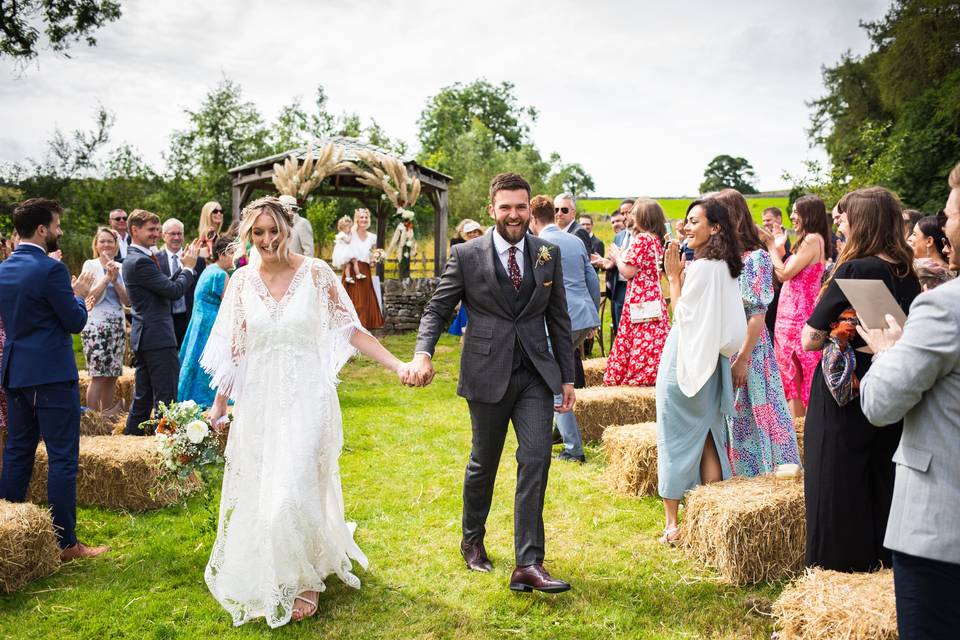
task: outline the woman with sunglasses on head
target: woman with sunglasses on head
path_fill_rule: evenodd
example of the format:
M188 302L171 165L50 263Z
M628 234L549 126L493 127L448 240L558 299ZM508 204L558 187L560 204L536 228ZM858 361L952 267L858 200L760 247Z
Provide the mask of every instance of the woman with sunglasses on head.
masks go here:
M658 491L664 503L666 526L660 542L672 545L678 537L677 515L680 501L688 490L698 485L721 480L732 476L726 452L726 425L724 416L734 413L730 359L741 347L747 331L738 279L743 267L739 241L726 208L715 199L695 200L688 208L685 235L697 258L685 268L677 242L671 241L666 247L664 267L669 282L673 321L660 362L656 383L658 472Z
M890 552L882 546L892 498L895 471L892 458L900 440L902 421L878 429L871 425L861 410L858 386L870 367L872 354L856 331L856 315L836 280L846 279L881 280L906 314L921 289L913 268L913 257L902 232L902 209L895 195L881 186L848 192L838 203L839 230L847 241L801 335L804 350L823 353L822 365L815 370L805 424L806 565L841 571L868 571L891 564Z
M220 234L224 220L224 211L221 205L215 201L210 201L205 204L201 211L198 230L199 234L198 236L203 242L204 248L201 252L200 257L207 259L213 254L213 246Z

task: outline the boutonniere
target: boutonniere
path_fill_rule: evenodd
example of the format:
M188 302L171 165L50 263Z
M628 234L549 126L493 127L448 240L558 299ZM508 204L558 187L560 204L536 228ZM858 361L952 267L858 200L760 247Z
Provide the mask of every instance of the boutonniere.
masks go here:
M552 259L552 255L549 248L546 246L541 246L538 252L537 259L535 266L539 268L548 262Z

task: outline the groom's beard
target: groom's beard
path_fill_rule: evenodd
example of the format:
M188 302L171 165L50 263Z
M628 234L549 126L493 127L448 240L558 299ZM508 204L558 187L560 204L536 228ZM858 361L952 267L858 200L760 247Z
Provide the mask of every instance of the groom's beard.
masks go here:
M525 223L518 227L508 227L505 220L496 222L496 229L502 237L512 244L516 244L524 237L528 230L529 226L529 220ZM516 237L513 236L517 233Z
M58 242L58 237L48 237L46 241L46 247L47 253L55 252L59 249Z

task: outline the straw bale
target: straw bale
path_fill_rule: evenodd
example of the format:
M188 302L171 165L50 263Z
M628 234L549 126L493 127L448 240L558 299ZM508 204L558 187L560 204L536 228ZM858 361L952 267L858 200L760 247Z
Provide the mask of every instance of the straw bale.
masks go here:
M169 479L163 471L161 459L153 437L111 435L107 436L85 436L80 439L79 469L77 479L77 504L132 511L141 511L169 506L200 487L200 481L191 478L185 481ZM36 461L27 499L32 502L45 502L47 497L47 455L42 443L37 451Z
M804 439L805 417L794 418L794 425L796 434L799 457L802 464L804 460Z
M80 434L83 436L94 436L115 434L123 430L127 417L127 413L122 411L116 414L111 415L87 409L81 416L80 425Z
M576 390L575 413L583 440L588 441L599 442L606 427L613 425L633 424L656 421L656 400L654 387L614 386L616 387L590 387Z
M887 569L873 573L845 573L821 569L811 569L786 588L773 606L773 613L781 630L780 640L802 640L828 638L851 640L894 640L898 638L892 570Z
M770 474L754 478L739 477L698 487L687 494L685 516L681 524L680 544L690 555L713 567L729 582L739 585L775 580L795 575L804 569L805 527L804 496L802 475L780 481Z
M637 424L612 426L603 431L602 441L607 461L604 479L615 491L638 496L656 496L658 487L657 464L657 439L655 422Z
M586 387L594 387L603 385L603 378L608 358L602 357L587 359L582 361Z
M129 409L132 402L134 391L134 384L135 370L130 367L124 366L122 375L117 379L114 402L123 401L123 407ZM91 378L87 370L79 370L79 376L80 398L81 404L85 404L87 391Z
M10 593L18 590L31 581L54 573L60 567L60 551L49 511L28 503L13 503L0 499L0 593Z

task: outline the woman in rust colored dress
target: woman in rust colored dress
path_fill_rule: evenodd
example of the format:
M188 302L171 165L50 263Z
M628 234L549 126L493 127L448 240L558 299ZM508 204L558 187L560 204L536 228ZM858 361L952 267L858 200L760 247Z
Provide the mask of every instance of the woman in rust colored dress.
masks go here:
M356 310L359 319L363 327L367 329L382 328L384 320L379 301L374 288L374 280L370 263L372 251L376 246L376 236L368 232L370 224L370 212L366 209L356 209L354 216L355 229L354 238L351 244L356 243L355 252L360 273L365 277L355 279L354 283L348 283L344 277L342 282Z

